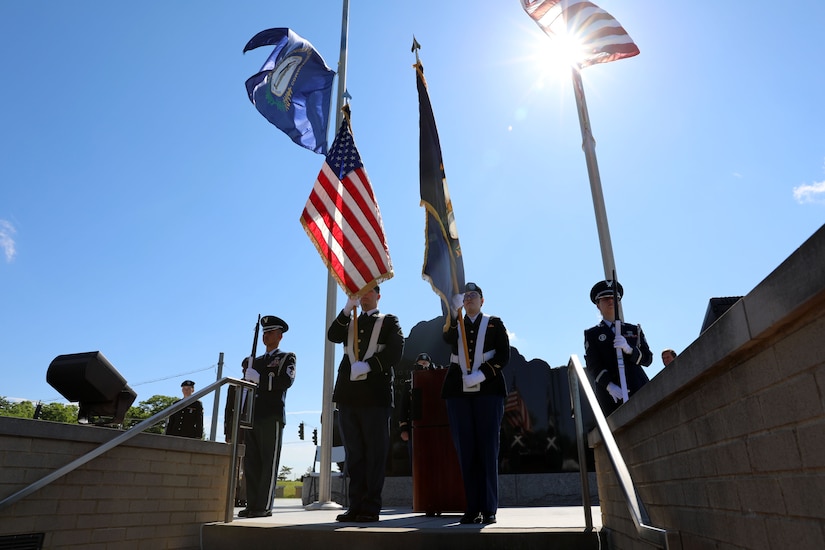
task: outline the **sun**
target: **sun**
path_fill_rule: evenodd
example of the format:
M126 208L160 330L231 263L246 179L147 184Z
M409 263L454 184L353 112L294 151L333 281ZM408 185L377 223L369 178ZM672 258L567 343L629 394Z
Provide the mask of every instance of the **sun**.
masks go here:
M541 63L552 70L562 72L566 75L569 75L571 67L577 67L586 57L586 51L579 37L572 34L564 33L555 33L552 38L545 36L541 36L537 48L537 55Z

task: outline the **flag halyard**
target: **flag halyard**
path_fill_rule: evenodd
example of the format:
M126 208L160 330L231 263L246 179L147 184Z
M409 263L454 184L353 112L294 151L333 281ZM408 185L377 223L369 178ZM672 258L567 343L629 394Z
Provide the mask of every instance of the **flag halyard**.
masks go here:
M331 148L315 182L301 217L301 223L333 277L349 296L357 296L393 276L392 265L379 207L351 133L348 107L345 107L345 116Z

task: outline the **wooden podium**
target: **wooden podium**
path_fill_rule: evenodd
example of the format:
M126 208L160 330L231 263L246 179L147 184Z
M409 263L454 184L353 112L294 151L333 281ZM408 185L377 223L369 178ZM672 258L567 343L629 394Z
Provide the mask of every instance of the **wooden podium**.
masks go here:
M458 459L450 433L445 402L441 397L441 389L448 369L413 371L412 386L413 512L425 512L427 516L439 515L443 512L465 512L466 503Z

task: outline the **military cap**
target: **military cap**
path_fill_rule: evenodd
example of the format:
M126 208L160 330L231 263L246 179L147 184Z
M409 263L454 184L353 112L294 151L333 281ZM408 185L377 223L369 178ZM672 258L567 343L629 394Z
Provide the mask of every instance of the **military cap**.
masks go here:
M432 361L430 357L427 353L421 353L416 357L416 362L424 360L430 363L432 363Z
M465 286L464 293L468 292L473 291L478 293L480 297L483 297L483 293L481 288L479 286L472 282L468 282Z
M181 387L189 386L194 388L195 384L195 382L191 380L185 380L181 383Z
M260 323L264 333L268 332L272 330L280 329L284 333L288 331L288 324L283 320L276 316L269 315L262 317Z
M600 298L611 296L614 296L614 285L615 287L615 298L621 301L623 294L623 288L621 284L612 280L604 280L596 283L592 288L590 292L590 298L593 303L596 304Z

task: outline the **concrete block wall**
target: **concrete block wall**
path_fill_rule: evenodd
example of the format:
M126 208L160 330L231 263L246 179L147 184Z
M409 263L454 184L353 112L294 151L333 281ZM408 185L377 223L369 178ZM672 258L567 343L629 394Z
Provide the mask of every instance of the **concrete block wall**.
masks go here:
M41 489L0 510L0 536L44 533L43 548L122 549L196 549L200 547L200 527L203 523L224 520L231 445L153 434L140 434L134 438ZM114 429L0 417L0 498L8 497L123 432Z
M654 526L676 531L684 549L825 549L825 230L820 229L782 265L732 308L638 394L608 419ZM589 439L595 448L601 510L611 549L648 549L652 546L639 541L600 438L592 432Z

